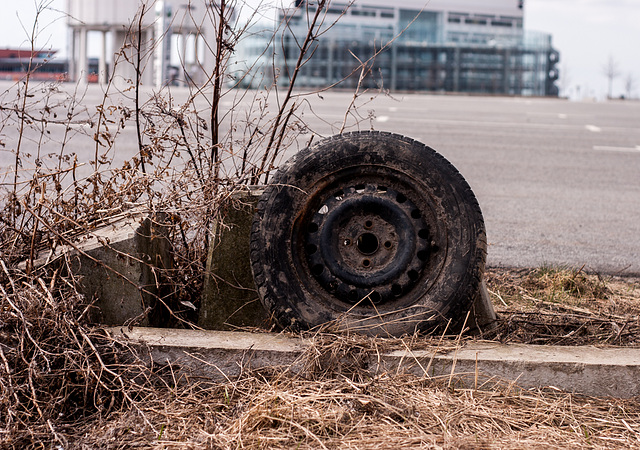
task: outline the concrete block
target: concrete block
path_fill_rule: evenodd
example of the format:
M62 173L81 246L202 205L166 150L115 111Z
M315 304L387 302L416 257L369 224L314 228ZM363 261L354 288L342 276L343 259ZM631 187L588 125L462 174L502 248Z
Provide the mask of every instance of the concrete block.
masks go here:
M372 376L388 373L406 373L427 378L439 377L452 380L452 387L473 388L499 381L513 382L522 388L536 388L553 387L563 391L588 395L628 398L640 395L640 352L633 348L598 348L590 346L565 347L516 344L502 344L490 342L470 342L459 344L448 341L442 347L425 350L406 349L380 354L373 349L362 367ZM181 367L195 374L221 380L239 375L243 370L273 368L299 373L306 369L304 354L311 348L307 340L270 333L257 333L137 328L113 328L109 330L112 335L148 349L148 358L155 364L171 364L177 368Z
M467 325L475 332L481 332L490 327L497 320L497 316L487 288L486 283L483 279L480 285L479 291L471 307L470 321Z
M89 302L96 300L89 316L93 322L108 325L119 325L131 323L142 325L163 326L166 322L165 308L160 307L157 300L163 289L162 274L156 269L172 269L171 243L168 238L169 227L167 215L159 213L152 215L138 211L131 211L111 220L108 224L100 226L84 234L71 244L58 247L53 251L42 255L34 263L35 267L54 263L62 257L69 258L71 273L79 279L78 288Z
M250 188L249 190L236 193L223 205L223 219L219 222L215 223L210 244L198 321L198 325L205 329L228 330L240 327L268 327L269 316L259 300L253 279L250 262L250 235L254 212L262 190L257 188Z

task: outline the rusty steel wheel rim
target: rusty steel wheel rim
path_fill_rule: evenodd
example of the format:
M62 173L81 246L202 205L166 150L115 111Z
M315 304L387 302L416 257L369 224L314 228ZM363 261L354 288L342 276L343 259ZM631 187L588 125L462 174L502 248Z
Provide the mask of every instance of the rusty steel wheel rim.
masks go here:
M334 180L311 196L296 236L302 245L293 245L300 253L300 270L302 278L315 284L327 300L343 306L382 307L392 305L396 308L406 300L407 305L416 300L417 292L428 286L442 260L439 242L445 242L428 197L415 186L411 179L389 168L364 166L347 170L334 176Z

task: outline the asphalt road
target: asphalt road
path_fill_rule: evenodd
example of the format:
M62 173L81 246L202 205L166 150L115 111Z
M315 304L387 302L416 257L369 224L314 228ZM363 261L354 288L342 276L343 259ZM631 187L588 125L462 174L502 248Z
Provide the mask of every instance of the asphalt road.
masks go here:
M489 242L488 261L489 266L534 267L545 265L565 265L608 274L640 275L640 102L575 102L553 99L419 95L386 95L363 94L356 100L357 112L344 115L353 97L350 93L331 92L306 97L299 110L310 131L326 136L337 133L346 116L346 130L373 129L403 134L423 142L437 150L453 163L468 181L477 196L484 215ZM68 151L77 152L80 163L92 160L95 146L87 126L79 125L71 130L75 135L68 145ZM137 148L133 125L124 130L113 158L116 164L130 157ZM2 130L2 139L6 146L0 150L0 165L5 173L13 163L11 131L11 127ZM92 113L101 99L101 92L93 85L80 102ZM60 141L64 127L51 126L52 134L46 137L53 142ZM1 85L0 92L4 105L12 96L5 91L8 85ZM176 105L186 94L185 90L173 89ZM24 145L35 146L38 141L35 133ZM231 101L223 100L223 107L230 108ZM60 146L46 144L55 150Z
M489 266L534 267L545 265L570 266L607 274L640 274L640 102L573 102L549 99L415 95L379 97L364 107L375 116L359 126L407 135L436 149L454 164L470 184L478 199L484 215L489 242L488 261ZM344 103L343 94L323 94L324 100L314 99L313 104L315 113L326 120L340 120L342 115L336 113Z

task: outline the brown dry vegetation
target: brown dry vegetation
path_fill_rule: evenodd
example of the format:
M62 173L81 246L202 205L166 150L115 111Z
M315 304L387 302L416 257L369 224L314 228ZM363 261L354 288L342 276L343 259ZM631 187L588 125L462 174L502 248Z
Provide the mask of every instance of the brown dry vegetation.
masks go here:
M572 345L613 345L640 346L640 279L588 274L580 270L552 267L543 267L531 270L489 270L486 275L487 284L496 308L502 317L498 328L491 333L491 337L506 342L519 342L535 344Z
M77 429L74 438L76 444L112 448L137 447L158 448L391 448L630 448L638 445L637 432L639 408L636 402L607 399L585 398L552 391L520 391L508 385L497 385L490 389L452 391L438 381L399 376L384 375L375 379L360 382L337 378L314 380L299 378L273 379L257 376L248 376L227 385L200 389L172 389L163 395L148 396L137 411L126 410L92 426Z
M407 346L414 348L449 347L457 342L426 336L388 339L318 334L305 336L314 343L305 355L306 369L294 375L285 368L246 373L222 382L191 376L176 367L148 367L135 349L114 340L100 330L78 322L85 306L66 284L38 278L34 284L5 269L1 278L16 290L3 290L0 417L0 447L12 448L336 448L640 448L640 404L637 399L594 398L562 392L552 389L526 390L506 381L471 389L458 389L452 380L384 373L373 376L359 365L366 354ZM501 316L496 330L483 335L510 342L602 343L608 345L638 345L635 336L640 325L640 284L634 279L604 278L575 271L543 268L535 270L489 270L486 278ZM596 335L583 331L596 326Z

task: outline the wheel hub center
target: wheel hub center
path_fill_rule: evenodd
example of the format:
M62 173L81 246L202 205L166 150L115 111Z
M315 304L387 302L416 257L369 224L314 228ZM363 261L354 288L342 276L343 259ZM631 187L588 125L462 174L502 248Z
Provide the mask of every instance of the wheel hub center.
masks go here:
M364 274L371 275L385 269L395 258L398 239L395 227L384 219L372 213L358 213L350 217L336 232L335 242L339 243L336 247L335 257L337 262L346 270L354 274Z

